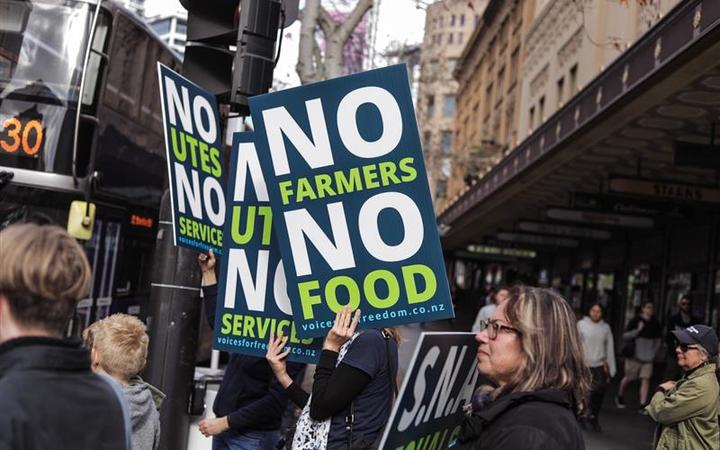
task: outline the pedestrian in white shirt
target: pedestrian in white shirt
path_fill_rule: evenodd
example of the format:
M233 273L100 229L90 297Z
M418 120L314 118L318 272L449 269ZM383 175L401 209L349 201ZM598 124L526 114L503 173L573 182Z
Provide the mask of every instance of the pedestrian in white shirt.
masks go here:
M614 349L614 342L610 326L602 320L603 314L602 306L596 302L589 308L588 315L578 322L577 326L583 346L585 362L590 369L592 377L592 382L589 401L589 410L584 417L596 432L600 432L601 428L598 417L609 380L616 374L616 365Z
M509 299L509 289L502 287L496 290L492 298L493 300L490 304L483 306L479 311L471 330L472 332L478 334L481 330L481 324L493 317L497 306Z

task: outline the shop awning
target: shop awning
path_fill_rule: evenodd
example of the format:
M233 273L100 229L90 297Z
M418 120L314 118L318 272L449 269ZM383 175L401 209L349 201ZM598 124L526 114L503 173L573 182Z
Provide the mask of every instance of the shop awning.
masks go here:
M678 166L673 159L673 146L676 141L704 144L710 143L712 123L720 121L720 0L697 0L683 2L643 36L611 65L482 178L467 190L438 217L445 250L459 250L504 230L515 230L520 220L548 221L548 207L570 205L570 197L577 192L595 193L608 191L611 183L624 189L631 183L630 189L642 193L642 179L664 180L670 196L679 195L686 184L707 186L710 192L717 183L718 170L706 167ZM720 122L715 133L720 137Z

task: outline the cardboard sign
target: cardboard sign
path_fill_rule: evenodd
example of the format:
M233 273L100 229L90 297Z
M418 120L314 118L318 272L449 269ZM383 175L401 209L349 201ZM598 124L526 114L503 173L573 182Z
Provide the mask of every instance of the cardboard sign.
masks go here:
M228 215L225 220L223 250L214 332L214 348L221 350L259 356L265 355L271 333L289 336L287 347L292 350L288 357L290 361L314 363L318 361L322 345L322 338L298 338L292 319L292 309L287 290L287 283L279 249L272 228L273 215L269 203L266 182L261 171L257 152L250 133L234 133L226 201Z
M171 194L175 245L206 252L211 248L218 256L222 251L223 234L222 230L225 218L225 203L223 173L222 138L218 110L215 97L198 86L160 63L158 69L170 190Z
M406 376L387 425L379 449L385 450L444 449L453 444L459 432L464 417L462 406L470 402L477 385L479 376L476 359L478 345L472 333L422 333L416 348Z
M303 337L325 335L332 325L336 312L346 305L363 310L360 327L373 328L454 317L417 128L405 65L399 65L250 98L250 104L258 149L276 219L274 223L282 252L298 334Z

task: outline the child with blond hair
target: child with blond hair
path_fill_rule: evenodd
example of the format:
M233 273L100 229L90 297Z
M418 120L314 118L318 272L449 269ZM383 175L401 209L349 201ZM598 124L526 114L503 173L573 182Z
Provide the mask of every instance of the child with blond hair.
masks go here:
M158 448L160 431L159 411L164 394L156 388L140 379L139 374L146 365L149 339L144 323L134 316L118 313L96 322L86 329L83 334L86 345L91 351L92 369L97 372L107 374L119 383L129 406L132 431L132 450L154 450Z

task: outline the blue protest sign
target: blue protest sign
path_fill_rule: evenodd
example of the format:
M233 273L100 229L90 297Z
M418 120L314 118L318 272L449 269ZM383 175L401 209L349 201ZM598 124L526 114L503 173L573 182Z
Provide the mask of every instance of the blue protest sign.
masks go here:
M363 310L360 327L373 328L454 317L417 128L405 65L399 65L250 98L257 147L276 219L274 223L284 261L298 334L303 337L325 335L332 326L336 311L346 305Z
M270 206L266 182L261 171L252 133L234 133L230 169L228 180L226 201L228 215L225 220L223 248L223 257L221 262L214 332L214 348L227 351L260 356L265 355L271 332L289 337L287 348L291 349L288 360L297 362L316 363L319 358L323 339L315 338L298 338L292 318L292 309L287 290L287 283L278 245L273 232L273 212Z
M217 255L222 252L222 230L225 217L225 206L223 173L222 138L217 105L214 96L159 62L158 67L170 192L171 191L174 228L174 244L203 252L212 249Z
M383 435L379 450L446 449L455 442L463 420L463 405L470 403L479 378L476 361L478 343L472 333L422 333Z

